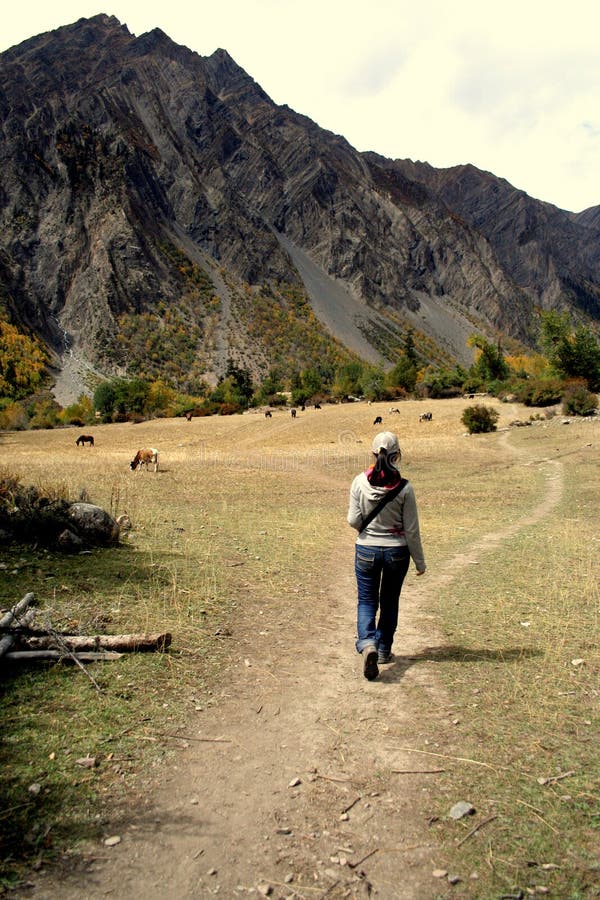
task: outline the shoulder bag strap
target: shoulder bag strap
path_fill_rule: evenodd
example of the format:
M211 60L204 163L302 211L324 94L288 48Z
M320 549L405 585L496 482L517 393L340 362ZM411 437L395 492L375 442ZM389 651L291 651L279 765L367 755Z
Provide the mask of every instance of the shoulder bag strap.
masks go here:
M401 478L400 483L386 494L382 499L370 512L364 519L360 528L360 532L364 531L365 529L384 507L389 502L397 496L401 492L408 482L406 478Z

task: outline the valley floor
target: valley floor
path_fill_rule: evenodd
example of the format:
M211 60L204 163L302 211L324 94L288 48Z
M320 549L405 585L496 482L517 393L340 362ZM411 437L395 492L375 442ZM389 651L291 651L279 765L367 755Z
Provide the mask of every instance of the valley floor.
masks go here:
M436 673L435 650L441 643L432 618L424 612L439 586L459 577L465 565L477 564L489 548L512 539L518 530L550 515L562 492L562 464L557 460L546 474L545 492L523 519L486 536L446 563L444 570L416 579L413 566L405 583L395 660L374 683L365 680L353 646L355 603L351 534L344 533L332 557L323 561L324 580L319 593L306 603L301 621L287 599L265 611L259 623L250 617L237 623L229 662L215 688L216 705L191 712L174 764L166 765L159 789L112 827L121 840L115 847L90 846L76 872L40 872L26 894L41 900L116 896L167 898L233 897L250 895L305 898L380 897L399 900L472 895L472 872L457 872L458 887L432 873L447 867L427 813L441 761L428 752L424 735L431 732L431 721L423 723L423 696L429 697L432 718L447 704ZM510 436L499 437L510 451Z

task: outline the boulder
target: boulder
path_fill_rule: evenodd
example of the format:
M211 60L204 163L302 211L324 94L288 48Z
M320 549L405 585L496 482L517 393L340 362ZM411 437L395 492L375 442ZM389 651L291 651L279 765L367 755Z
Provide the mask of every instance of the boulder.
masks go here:
M86 544L99 545L110 545L118 542L120 529L115 519L108 513L100 507L88 503L78 502L71 505L68 515L71 522L71 526Z
M58 535L57 542L60 549L69 552L75 552L84 548L84 544L82 540L75 532L70 529L65 529Z

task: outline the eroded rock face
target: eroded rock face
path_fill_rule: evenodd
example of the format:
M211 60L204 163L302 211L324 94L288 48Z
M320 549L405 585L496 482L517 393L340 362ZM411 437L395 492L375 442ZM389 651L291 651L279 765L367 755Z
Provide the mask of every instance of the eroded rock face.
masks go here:
M71 347L106 371L128 365L118 354L119 316L177 307L187 286L169 248L184 252L188 260L211 263L225 282L260 284L273 280L302 285L300 276L277 234L281 234L358 297L374 306L418 312L424 297L434 298L475 325L530 341L535 305L574 304L597 318L600 287L600 217L592 211L576 216L536 201L492 175L464 166L451 171L357 152L347 142L286 107L278 107L223 49L206 59L174 43L158 29L136 38L113 17L100 15L31 39L0 55L0 123L3 146L2 192L0 196L0 283L13 321L31 328L59 352ZM206 353L208 368L217 364L202 333L198 345ZM228 329L221 327L221 357L227 354ZM257 340L246 341L248 352L265 352Z
M71 524L70 531L74 531L85 545L108 545L117 543L119 539L119 526L116 521L111 515L101 508L92 504L79 502L70 505L68 513Z

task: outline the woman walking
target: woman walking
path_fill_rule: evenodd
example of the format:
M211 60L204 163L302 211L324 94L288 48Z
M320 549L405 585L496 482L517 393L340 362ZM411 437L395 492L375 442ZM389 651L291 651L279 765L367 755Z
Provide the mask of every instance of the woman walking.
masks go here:
M351 485L348 523L358 531L355 550L355 569L358 593L356 650L363 656L363 672L366 679L373 680L380 674L378 666L392 661L391 651L398 620L399 600L402 585L412 557L419 575L425 574L426 566L421 542L415 493L409 481L401 477L398 466L401 456L398 438L393 432L382 432L375 437L373 444L374 463L364 472L355 477Z

